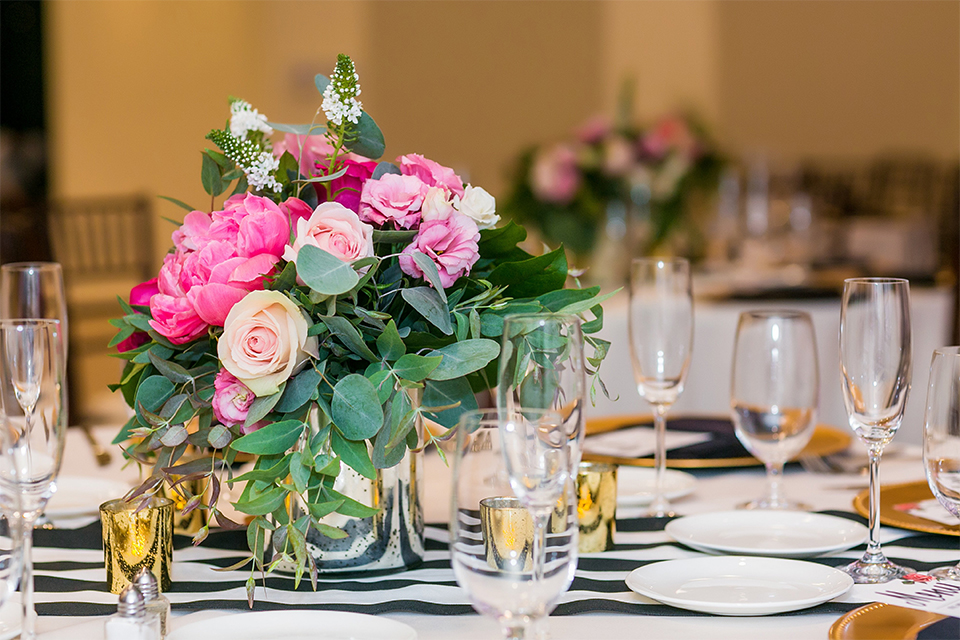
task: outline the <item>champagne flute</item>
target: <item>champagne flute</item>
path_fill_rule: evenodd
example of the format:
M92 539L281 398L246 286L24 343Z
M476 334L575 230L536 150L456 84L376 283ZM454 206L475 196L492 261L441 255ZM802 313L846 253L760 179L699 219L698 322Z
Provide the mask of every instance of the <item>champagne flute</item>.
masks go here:
M46 318L60 321L60 337L64 348L63 359L66 363L66 348L68 335L66 299L61 265L53 262L20 262L4 264L0 269L0 318L7 319L15 318L36 319Z
M579 527L570 482L566 483L561 506L556 507L546 538L546 553L541 580L535 578L532 559L534 540L532 516L521 504L507 470L507 459L503 450L503 425L511 420L503 410L488 409L464 413L455 437L456 445L452 461L453 479L450 525L450 546L455 577L477 611L498 620L505 638L537 638L547 617L572 582L576 565Z
M563 433L572 450L568 472L574 475L580 459L585 431L584 407L586 395L583 339L580 320L576 315L554 314L515 314L506 316L502 336L497 398L497 406L509 415L530 409L547 410L559 414Z
M855 278L845 280L841 308L840 335L840 365L844 400L850 426L867 447L869 463L869 535L867 548L863 556L843 569L858 583L884 583L907 574L913 570L893 564L883 554L879 540L879 464L883 449L893 438L900 425L910 385L911 371L911 343L909 285L906 279L884 278Z
M810 316L802 311L744 311L739 318L735 342L731 386L731 412L737 437L748 451L765 464L769 490L765 496L739 506L748 509L810 509L807 505L785 499L780 489L784 464L802 450L812 436L819 395L819 374L815 334Z
M667 413L682 391L689 364L693 339L693 304L689 262L684 259L635 258L631 263L630 298L628 325L634 376L640 397L652 405L654 412L655 436L655 496L649 510L649 516L664 517L675 515L664 494L664 476L666 464L665 430Z
M66 418L64 411L64 371L60 348L59 321L30 319L0 319L0 364L3 368L0 378L0 400L5 426L9 431L9 442L0 456L0 505L9 518L21 524L22 568L21 591L23 615L21 637L25 640L35 639L35 616L32 565L32 543L33 527L56 488L55 480L60 468L65 438Z
M927 479L932 492L943 507L960 519L960 347L953 346L935 350L932 360L926 402L924 425L924 445L923 458ZM935 569L929 572L933 577L960 582L960 563L953 566Z

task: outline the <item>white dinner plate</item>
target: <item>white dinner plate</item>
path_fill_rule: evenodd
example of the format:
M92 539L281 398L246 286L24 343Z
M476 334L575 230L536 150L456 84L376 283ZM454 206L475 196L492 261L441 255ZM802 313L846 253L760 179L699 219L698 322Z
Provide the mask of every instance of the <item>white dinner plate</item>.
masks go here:
M232 640L272 640L282 638L286 640L416 640L416 631L408 625L386 618L356 613L333 611L273 611L266 612L242 613L212 618L185 625L169 634L166 640L210 640L214 638L228 638Z
M0 609L0 640L11 640L19 636L21 629L21 602L19 593L13 593L5 604Z
M57 490L50 499L44 512L46 516L53 518L64 518L88 515L96 515L99 510L99 506L106 501L123 497L131 488L128 483L105 478L82 476L59 476L56 482Z
M755 510L740 510L700 514L679 518L668 523L665 528L666 533L680 543L703 552L795 558L811 557L850 548L864 542L868 535L868 529L862 524L843 518L821 514L796 511Z
M618 505L631 506L649 504L654 499L655 479L655 468L619 466L617 472L618 476L617 499ZM697 481L695 477L688 473L666 468L664 476L664 489L665 497L669 500L674 500L692 493Z
M719 615L743 616L766 615L798 610L816 606L844 594L853 584L852 578L839 570L815 563L796 560L747 556L715 556L657 562L636 569L627 576L626 583L631 590L665 604L688 610Z

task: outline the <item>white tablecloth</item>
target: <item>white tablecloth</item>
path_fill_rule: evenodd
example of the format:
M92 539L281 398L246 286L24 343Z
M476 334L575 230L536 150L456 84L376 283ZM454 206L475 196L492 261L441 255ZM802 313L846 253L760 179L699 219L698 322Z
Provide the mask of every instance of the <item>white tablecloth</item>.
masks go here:
M656 617L629 615L578 615L552 619L550 627L554 640L592 638L601 635L606 640L645 638L671 638L766 639L775 637L779 640L824 638L837 615L801 614L782 617L746 618L711 617ZM757 496L763 491L764 481L762 470L753 468L730 471L701 472L696 491L675 505L684 515L732 508L739 501ZM843 475L814 475L794 469L786 474L785 490L811 504L818 510L851 510L851 500L866 485L863 477ZM463 640L499 638L495 623L478 615L454 616L434 616L407 614L389 615L414 627L422 640L458 639ZM136 477L135 470L120 471L117 455L109 468L97 469L87 443L79 432L70 432L64 470L71 474L95 474L107 477ZM449 470L434 456L427 456L425 491L426 495L425 516L428 522L446 520ZM88 638L101 638L102 619L42 616L37 624L44 640ZM883 484L921 480L923 473L918 450L910 446L883 463ZM960 552L926 550L925 561L946 564L956 563ZM201 612L177 618L174 627L202 617L219 615L223 612ZM864 599L859 584L848 596L853 603ZM903 531L883 528L884 539L903 536ZM96 435L105 443L112 434L111 430L99 430ZM859 554L851 550L838 555L853 558ZM620 511L623 516L638 515ZM625 533L627 537L639 534Z

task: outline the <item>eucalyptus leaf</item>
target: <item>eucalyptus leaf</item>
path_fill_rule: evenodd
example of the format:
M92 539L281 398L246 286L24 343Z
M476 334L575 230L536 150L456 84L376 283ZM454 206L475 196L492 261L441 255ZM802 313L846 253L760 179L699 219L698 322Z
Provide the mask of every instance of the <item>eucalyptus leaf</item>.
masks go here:
M455 379L481 369L497 357L501 351L498 343L492 340L480 338L457 342L431 352L431 355L443 356L441 362L429 375L429 379L439 381Z
M167 196L160 195L156 197L166 200L187 211L191 212L196 210L196 208L184 202L174 198Z
M322 131L326 129L325 124L305 124L295 125L271 122L266 123L274 129L286 133L292 133L303 136L304 135L315 135L318 131Z
M442 285L438 269L435 262L428 256L422 252L416 250L412 252L413 260L423 273L424 279L431 284L439 296L445 306L447 305L447 297Z
M315 74L315 85L319 93L322 95L326 89L330 82L329 78L322 74Z
M370 362L376 362L380 360L365 343L359 331L346 318L339 316L321 316L320 318L332 333L352 352L365 359Z
M242 437L231 443L231 448L237 451L260 455L282 454L288 450L296 443L303 431L305 425L297 420L288 420L267 425Z
M375 230L373 232L373 242L376 244L407 244L415 238L419 231L415 230Z
M415 287L401 290L401 296L428 321L446 335L453 335L453 328L449 310L436 291L429 287Z
M318 293L325 295L337 295L347 292L357 284L359 277L356 271L347 263L327 252L312 245L306 245L298 252L296 261L298 274L305 284Z
M391 174L401 174L401 170L394 164L390 162L384 161L379 163L378 163L374 170L370 179L377 180L384 175Z
M273 487L252 500L244 501L240 501L233 503L237 510L248 515L266 515L271 513L280 507L286 498L287 492L278 487Z
M205 153L202 157L201 183L204 189L210 196L219 196L225 189L222 179L220 169L215 160Z
M150 426L148 421L142 410L153 412L159 411L162 406L174 393L174 384L168 379L160 375L153 375L142 381L137 388L135 404L138 419L143 426Z
M221 449L225 447L230 443L232 436L229 429L221 425L217 425L212 427L207 437L207 440L210 446L215 449Z
M349 440L360 441L371 437L377 433L383 422L383 413L376 389L368 379L358 374L350 374L339 381L334 387L331 408L333 421L339 431Z
M495 285L502 285L507 286L509 295L518 298L532 297L562 288L566 280L567 274L567 260L562 246L549 253L522 261L501 263L495 267L488 277L489 281Z
M331 434L331 446L334 452L350 467L366 478L373 480L376 476L376 470L368 454L366 442L348 440L335 429ZM345 512L342 505L339 512L349 515Z
M256 398L249 408L247 416L243 425L248 427L258 422L271 412L279 401L285 389L285 383L281 383L281 387L279 391L273 394Z
M150 361L162 375L174 383L181 384L189 382L194 378L181 366L175 363L162 359L152 350L147 352Z
M438 381L428 380L425 385L422 400L423 409L429 413L431 418L443 426L452 429L458 422L460 417L464 412L477 409L478 407L474 393L468 381L464 377L445 381ZM429 411L429 407L446 407L451 405L456 406L440 411Z
M377 338L376 342L378 350L382 359L388 361L395 361L405 354L406 348L397 330L395 322L392 318L387 324L385 328Z
M350 151L364 157L376 160L383 155L386 147L382 131L370 115L363 111L354 130L354 137L343 145Z
M316 391L321 380L320 374L312 367L308 367L288 381L282 395L274 408L278 413L290 413L300 408L309 401Z
M414 354L405 354L397 360L393 367L394 374L403 379L414 382L419 382L429 376L433 375L435 371L445 358L440 356L422 356Z

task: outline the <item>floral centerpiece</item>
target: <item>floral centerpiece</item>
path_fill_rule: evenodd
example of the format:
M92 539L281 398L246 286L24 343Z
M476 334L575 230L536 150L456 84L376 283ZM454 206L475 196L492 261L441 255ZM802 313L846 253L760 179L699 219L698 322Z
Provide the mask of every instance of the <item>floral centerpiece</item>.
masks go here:
M646 128L633 126L623 115L616 126L603 117L592 118L578 130L574 139L527 149L519 157L509 197L502 210L511 219L532 224L549 243L563 243L578 256L586 257L593 251L606 222L611 201L643 212L643 218L649 212L649 228L637 249L646 255L659 250L687 219L690 194L716 184L720 159L704 130L691 118L679 115L668 115Z
M228 125L207 135L219 150L204 150L200 178L211 200L208 212L168 198L188 210L157 278L133 288L114 340L126 364L118 388L135 413L116 438L129 456L153 470L131 498L158 491L164 483L186 494L186 513L200 508L222 527L241 527L218 507L223 482L246 485L233 507L245 516L253 569L268 569L285 562L316 577L317 565L305 543L311 537L346 538L349 532L330 523L329 516L372 517L379 509L339 492L337 481L347 471L371 479L437 439L432 431L415 428L422 418L452 428L463 412L477 407L476 395L494 385L504 316L512 313L554 312L583 314L586 340L594 349L589 375L595 376L609 344L592 336L602 325L599 289L566 289L567 262L562 248L536 257L517 247L527 234L513 222L498 227L495 199L480 187L464 183L453 170L415 153L377 164L385 149L382 132L361 106L358 76L349 57L340 55L332 79L317 75L323 124L295 125L274 124L245 101L232 98ZM237 476L233 470L240 456L252 459L251 469ZM207 536L208 524L194 537L197 544ZM253 570L247 586L252 599Z

